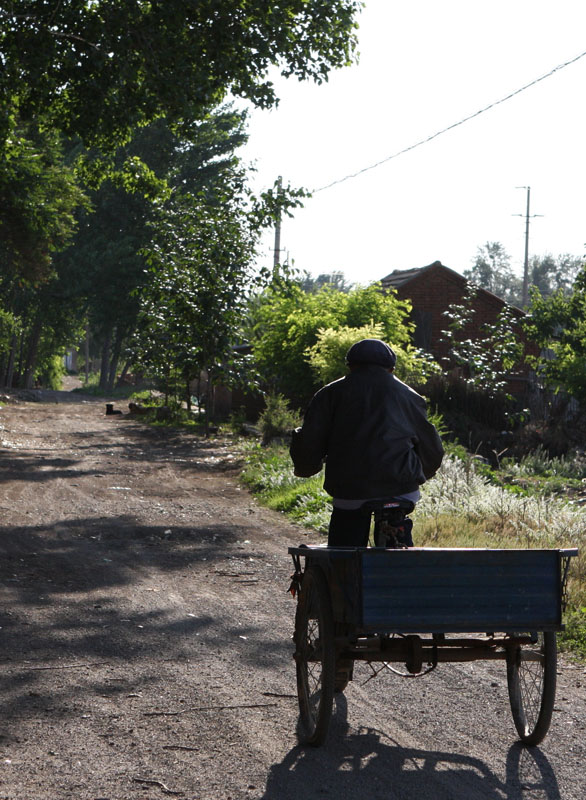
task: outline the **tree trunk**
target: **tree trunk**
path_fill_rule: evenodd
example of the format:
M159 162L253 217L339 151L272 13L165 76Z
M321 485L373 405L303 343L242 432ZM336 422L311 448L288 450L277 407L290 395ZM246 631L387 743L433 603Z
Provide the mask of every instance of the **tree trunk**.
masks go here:
M169 385L170 377L170 364L168 363L166 364L165 379L165 390L164 405L168 407L169 399L169 395L170 389Z
M208 437L210 432L210 423L214 417L214 388L211 368L207 372L206 400L205 398L205 425L204 429L206 438Z
M27 351L26 362L23 373L22 384L24 389L33 389L34 373L36 366L38 351L42 329L42 321L39 314L34 323L31 332Z
M185 392L186 392L185 396L187 409L188 413L191 413L191 407L192 409L191 400L190 379L189 375L189 371L186 366L184 371L185 387Z
M132 359L128 359L125 363L122 370L120 375L116 384L118 387L123 385L124 381L132 363Z
M8 362L5 377L5 384L7 388L12 388L16 355L18 340L17 334L15 332L12 336L8 358Z
M113 391L121 350L123 337L123 333L117 328L109 368L107 390L109 393Z
M18 362L16 368L16 379L15 383L21 388L23 388L22 379L25 366L25 348L26 338L24 325L20 335L18 345Z
M90 339L89 324L86 328L84 345L85 365L85 385L87 386L89 382L89 374L90 370L89 357L89 337Z
M111 328L106 335L102 346L101 357L100 380L99 385L100 391L107 392L109 373L109 356L111 347L112 333Z

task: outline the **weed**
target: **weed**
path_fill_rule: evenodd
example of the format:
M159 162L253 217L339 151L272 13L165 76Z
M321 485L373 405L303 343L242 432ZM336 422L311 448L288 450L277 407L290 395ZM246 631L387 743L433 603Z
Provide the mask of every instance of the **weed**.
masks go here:
M568 613L565 621L566 627L565 631L559 635L559 646L561 651L569 651L583 659L586 659L586 607L580 607Z

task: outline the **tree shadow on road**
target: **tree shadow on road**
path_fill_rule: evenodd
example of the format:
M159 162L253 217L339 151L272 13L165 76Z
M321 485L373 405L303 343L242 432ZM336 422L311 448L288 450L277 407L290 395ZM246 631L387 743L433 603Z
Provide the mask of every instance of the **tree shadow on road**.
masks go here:
M385 733L372 728L361 728L357 734L349 732L346 701L343 695L337 695L328 742L321 748L295 746L282 761L271 768L262 800L321 800L325 797L360 798L367 800L500 800L560 800L561 796L555 775L545 755L537 748L526 748L516 743L507 753L505 781L501 780L487 764L480 759L455 752L434 751L400 746Z
M210 521L191 526L138 525L132 517L111 517L63 520L55 526L0 527L0 628L2 640L0 688L3 698L3 718L15 720L36 712L37 707L51 707L51 718L67 713L77 689L64 684L50 703L42 686L49 670L62 670L64 676L76 674L69 668L106 674L108 665L125 665L134 672L135 689L156 678L140 671L153 657L178 664L189 661L198 664L211 647L227 659L237 658L243 669L270 670L290 661L290 641L275 634L269 639L258 617L261 597L274 590L273 567L243 539L247 532L231 523ZM102 674L96 692L108 695L109 689ZM235 596L232 606L224 601L227 591ZM86 687L92 678L83 676Z

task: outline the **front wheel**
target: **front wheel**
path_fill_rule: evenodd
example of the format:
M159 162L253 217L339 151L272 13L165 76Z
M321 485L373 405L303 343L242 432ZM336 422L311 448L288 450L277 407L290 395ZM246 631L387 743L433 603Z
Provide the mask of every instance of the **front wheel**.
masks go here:
M534 642L514 647L509 650L507 660L507 677L509 696L514 722L522 743L529 745L537 745L544 739L550 726L556 691L557 648L555 632L541 632L533 636Z
M319 746L326 740L332 710L336 667L333 617L327 581L322 570L317 565L309 565L304 574L295 618L295 631L297 686L301 721L304 732L304 743Z

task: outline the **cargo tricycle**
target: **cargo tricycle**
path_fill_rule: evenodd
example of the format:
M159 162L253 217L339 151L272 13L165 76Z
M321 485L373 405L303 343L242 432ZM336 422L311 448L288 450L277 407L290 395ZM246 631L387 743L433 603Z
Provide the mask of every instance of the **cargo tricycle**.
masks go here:
M298 698L305 743L318 746L326 740L335 692L343 692L352 678L355 661L368 662L374 675L387 670L409 677L424 675L445 662L504 661L512 716L520 739L526 746L541 743L550 725L556 690L556 632L563 629L562 619L570 560L579 551L571 549L524 550L514 549L390 547L355 547L301 546L288 548L295 567L291 591L298 596L294 635Z

